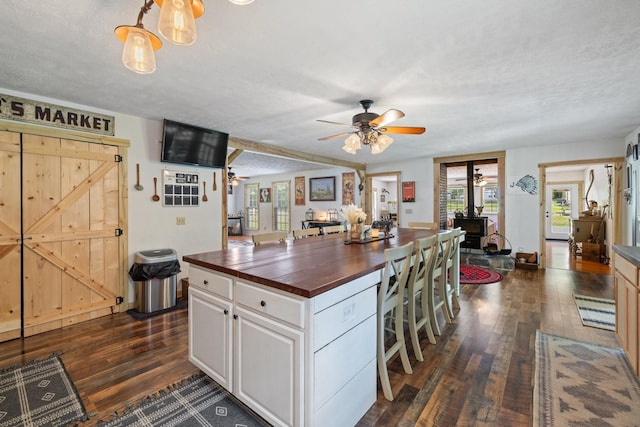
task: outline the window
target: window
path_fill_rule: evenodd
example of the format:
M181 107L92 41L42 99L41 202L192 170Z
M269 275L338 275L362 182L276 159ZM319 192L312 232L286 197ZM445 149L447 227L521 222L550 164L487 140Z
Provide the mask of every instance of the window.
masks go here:
M481 203L484 207L483 209L483 213L498 213L498 186L494 184L488 184L483 187L481 187L482 189L481 195L482 199Z
M464 212L466 208L466 187L458 185L454 186L448 186L447 193L447 213L453 213L458 210Z
M273 231L284 231L288 232L290 229L290 181L281 181L279 182L273 182L272 187L273 216L274 220Z
M259 222L259 183L254 183L250 184L245 184L244 188L245 206L246 213L245 220L245 229L250 230L259 230L260 225Z

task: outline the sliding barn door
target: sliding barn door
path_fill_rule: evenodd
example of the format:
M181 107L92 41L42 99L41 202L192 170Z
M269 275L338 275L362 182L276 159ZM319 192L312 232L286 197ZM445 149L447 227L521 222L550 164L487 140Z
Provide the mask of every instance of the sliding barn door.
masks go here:
M1 176L0 193L0 342L19 337L21 333L21 235L20 180L20 134L12 132L0 132L0 172Z
M27 336L119 311L116 306L118 296L122 294L120 287L120 273L119 236L119 178L117 158L118 148L113 146L25 134L22 134L22 178L23 324L23 335Z

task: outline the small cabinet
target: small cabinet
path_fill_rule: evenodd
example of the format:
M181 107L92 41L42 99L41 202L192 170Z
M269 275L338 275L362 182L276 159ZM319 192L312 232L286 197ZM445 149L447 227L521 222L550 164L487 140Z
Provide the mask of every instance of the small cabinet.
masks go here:
M615 276L616 322L616 335L630 362L636 374L640 375L640 340L639 336L640 330L640 315L637 310L640 308L640 289L638 281L638 267L623 257L616 253L615 256Z

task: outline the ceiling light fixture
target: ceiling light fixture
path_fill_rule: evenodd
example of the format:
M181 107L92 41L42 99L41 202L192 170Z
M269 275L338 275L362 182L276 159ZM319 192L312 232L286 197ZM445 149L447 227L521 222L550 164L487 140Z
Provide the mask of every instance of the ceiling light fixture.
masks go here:
M138 15L137 21L134 26L124 25L116 27L114 31L116 37L124 43L124 47L122 55L122 61L125 67L139 74L150 74L156 70L156 64L154 52L162 47L162 42L159 37L144 28L142 22L144 16L152 7L155 2L161 9L158 22L158 30L161 36L173 44L185 46L195 43L197 36L195 20L204 14L204 6L201 0L145 0ZM242 5L250 3L254 0L229 0L235 4Z
M365 128L353 133L348 137L346 138L343 150L351 154L355 154L364 145L370 147L372 155L381 153L393 143L393 139L389 136L382 133L384 129L377 130L369 128Z

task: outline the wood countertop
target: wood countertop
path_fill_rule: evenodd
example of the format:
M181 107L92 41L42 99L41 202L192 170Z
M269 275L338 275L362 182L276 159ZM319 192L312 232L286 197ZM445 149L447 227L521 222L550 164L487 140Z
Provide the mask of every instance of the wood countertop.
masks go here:
M224 250L183 256L183 260L188 263L275 288L304 297L311 298L382 268L384 264L384 249L397 247L412 241L437 234L435 230L398 228L392 231L393 238L360 244L345 244L346 234L342 233L294 240L288 240L284 243L265 244L258 246L237 247Z

